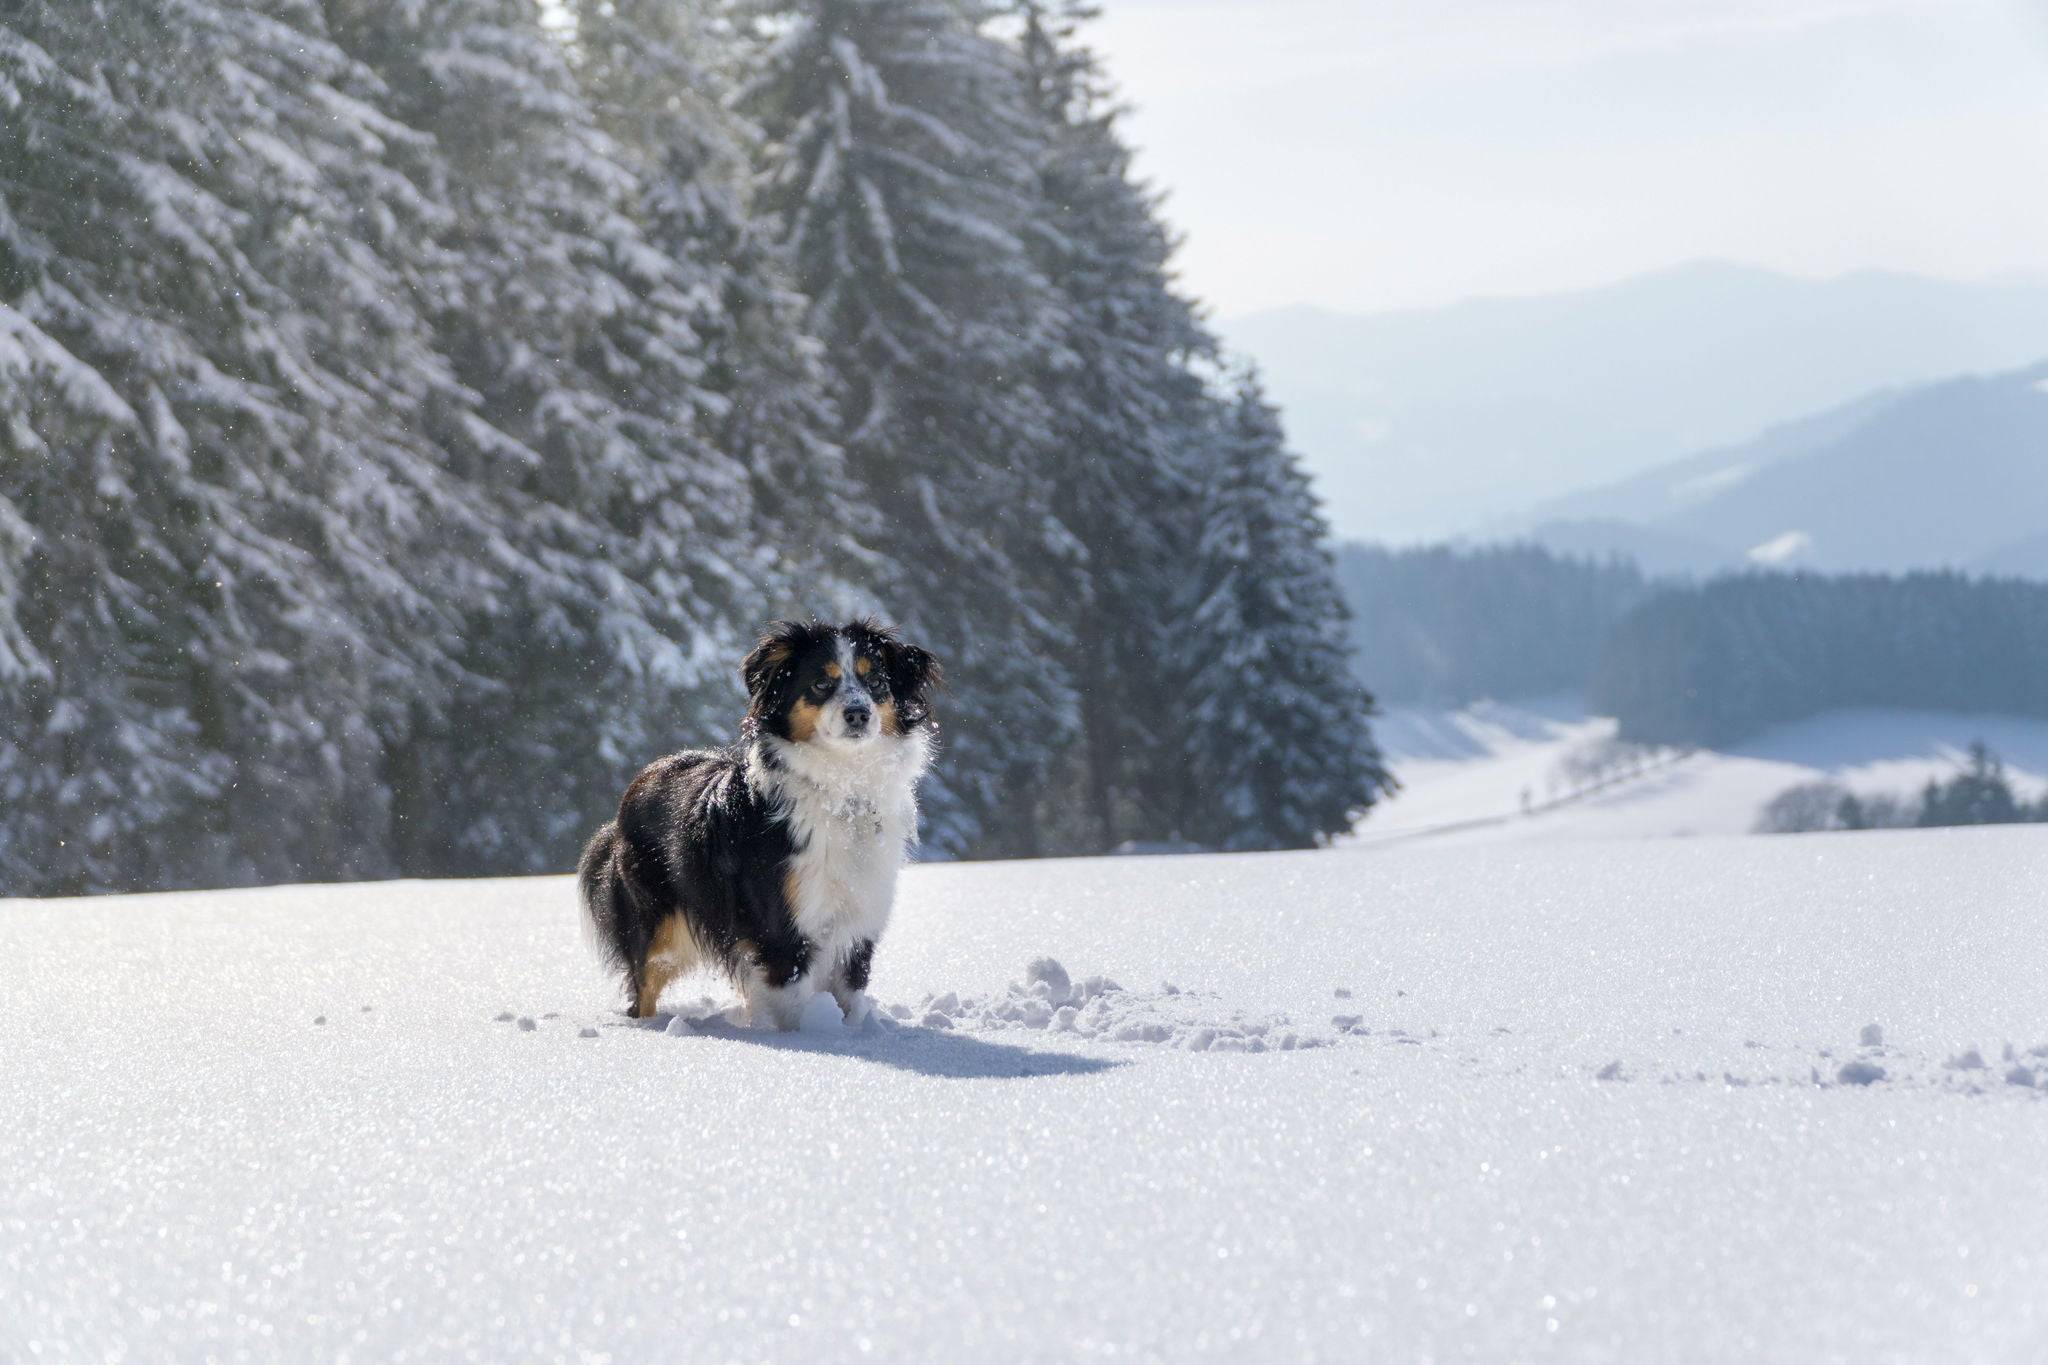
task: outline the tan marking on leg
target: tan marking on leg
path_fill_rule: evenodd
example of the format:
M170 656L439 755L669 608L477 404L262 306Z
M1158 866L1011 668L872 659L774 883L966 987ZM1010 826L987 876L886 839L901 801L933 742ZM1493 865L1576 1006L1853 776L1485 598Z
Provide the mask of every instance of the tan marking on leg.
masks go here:
M822 712L820 708L806 699L800 699L791 708L788 719L791 740L798 743L807 742L815 737Z
M704 955L685 918L680 914L674 914L662 922L649 949L641 974L642 986L635 1004L635 1016L642 1019L654 1016L662 992L674 979L695 967Z

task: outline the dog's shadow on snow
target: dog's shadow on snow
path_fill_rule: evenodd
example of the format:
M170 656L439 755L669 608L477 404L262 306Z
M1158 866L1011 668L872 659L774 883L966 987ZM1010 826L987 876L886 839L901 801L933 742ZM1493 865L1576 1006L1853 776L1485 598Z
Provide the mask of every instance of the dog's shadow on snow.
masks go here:
M847 1058L941 1079L1015 1079L1096 1074L1125 1065L1120 1061L1018 1047L947 1030L872 1020L860 1028L812 1032L786 1032L737 1026L716 1015L701 1016L660 1014L648 1021L619 1020L620 1024L661 1035L678 1016L683 1019L689 1031L669 1041L684 1045L696 1039L712 1039L786 1051Z

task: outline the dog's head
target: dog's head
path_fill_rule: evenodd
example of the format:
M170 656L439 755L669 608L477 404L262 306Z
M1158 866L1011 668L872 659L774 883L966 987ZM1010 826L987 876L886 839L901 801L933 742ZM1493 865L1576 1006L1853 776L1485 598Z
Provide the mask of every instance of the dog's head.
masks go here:
M782 620L770 624L741 667L749 696L748 729L792 742L852 746L911 735L930 721L930 695L942 682L939 667L930 652L901 640L893 630L863 618L840 625Z

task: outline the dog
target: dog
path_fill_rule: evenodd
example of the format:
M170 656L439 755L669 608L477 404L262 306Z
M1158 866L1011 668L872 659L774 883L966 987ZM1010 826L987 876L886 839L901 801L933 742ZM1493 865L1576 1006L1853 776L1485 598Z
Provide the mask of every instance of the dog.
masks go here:
M745 999L750 1024L796 1028L812 995L829 990L848 1024L862 1023L869 1011L865 993L877 945L890 915L898 870L917 833L916 787L931 758L935 732L930 700L943 678L933 655L871 619L837 625L785 620L770 624L741 666L749 704L737 747L676 753L645 766L626 788L617 817L593 835L578 864L582 902L600 948L625 979L635 1018L652 1018L665 986L695 966L712 966L730 977Z

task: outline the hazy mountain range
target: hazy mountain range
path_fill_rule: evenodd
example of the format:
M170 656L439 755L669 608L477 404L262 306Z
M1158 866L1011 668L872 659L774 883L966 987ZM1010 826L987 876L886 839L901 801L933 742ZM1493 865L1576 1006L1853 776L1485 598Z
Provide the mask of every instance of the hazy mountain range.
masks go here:
M1667 558L1689 568L1737 561L1776 536L1807 535L1776 547L1780 557L1833 565L1888 566L1922 554L2048 559L2048 517L2034 510L2038 478L2025 467L2048 468L2048 406L2023 377L1920 388L1955 376L2015 371L2048 357L2048 278L2025 276L1966 283L1867 273L1817 283L1732 264L1697 264L1582 292L1362 317L1291 307L1223 323L1227 340L1259 361L1342 537L1399 542L1524 531L1542 521L1550 543L1639 550L1651 569ZM1774 500L1806 497L1814 509L1786 520ZM2009 540L1949 528L1978 520ZM1866 489L1829 487L1829 479L1875 479ZM1980 498L2011 495L2010 508L1986 509ZM1888 488L1918 506L1881 506Z
M1879 572L1949 566L1982 572L2048 577L2048 364L1994 377L1973 377L1875 394L1738 444L1686 458L1613 484L1559 499L1539 509L1520 530L1526 537L1565 551L1630 554L1651 572L1709 572L1746 563Z

